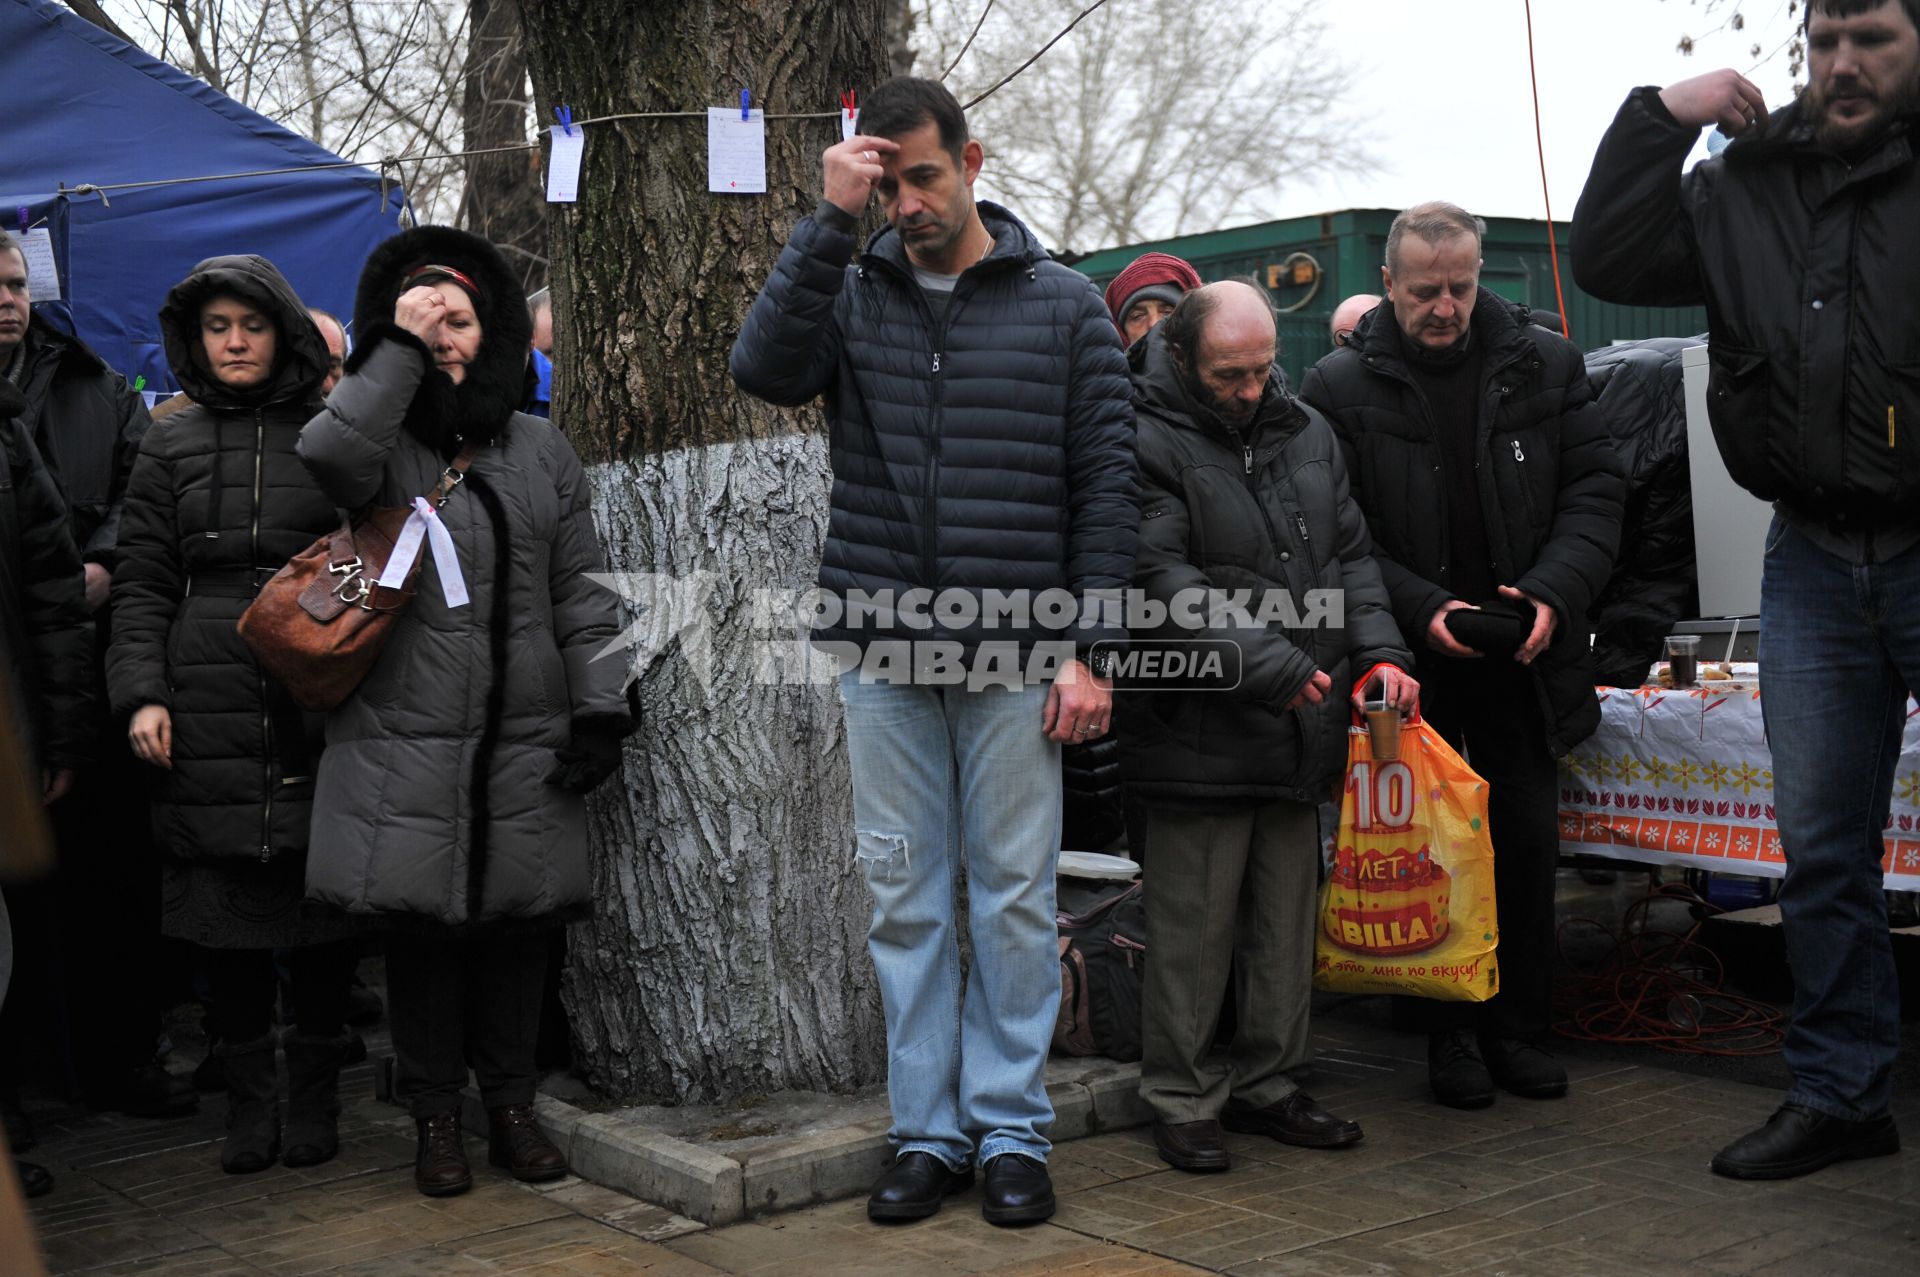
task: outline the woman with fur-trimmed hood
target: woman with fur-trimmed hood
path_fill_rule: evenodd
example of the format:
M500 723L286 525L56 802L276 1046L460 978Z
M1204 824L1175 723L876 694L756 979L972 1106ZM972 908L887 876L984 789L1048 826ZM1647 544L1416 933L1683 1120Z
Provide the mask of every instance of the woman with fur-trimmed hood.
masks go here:
M615 594L587 578L603 568L584 471L566 437L545 420L515 412L524 397L531 324L522 288L495 247L450 227L419 227L387 240L367 260L355 303L356 345L343 378L300 435L299 457L338 505L403 507L432 490L461 450L472 447L471 464L436 516L450 535L457 567L423 544L417 592L362 685L329 717L307 881L310 900L391 921L387 967L398 1098L406 1100L420 1130L415 1184L429 1196L455 1195L472 1184L460 1137L460 1095L471 1065L491 1119L490 1160L526 1181L564 1176L565 1160L534 1126L535 1046L550 931L584 910L589 898L585 794L619 766L621 742L633 725L622 658L594 659L619 631Z

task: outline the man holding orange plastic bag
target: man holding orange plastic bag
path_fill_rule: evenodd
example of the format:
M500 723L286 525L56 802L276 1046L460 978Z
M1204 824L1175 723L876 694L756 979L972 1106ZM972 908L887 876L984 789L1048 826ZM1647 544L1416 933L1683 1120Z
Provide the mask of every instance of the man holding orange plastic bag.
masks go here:
M1493 1103L1496 1088L1542 1100L1566 1093L1566 1071L1542 1045L1550 1022L1559 758L1599 725L1587 611L1612 570L1625 498L1625 481L1578 348L1559 333L1533 325L1531 311L1479 285L1484 224L1456 205L1436 201L1403 211L1388 230L1383 277L1387 301L1356 324L1349 344L1321 360L1303 381L1302 397L1326 413L1347 454L1355 498L1365 512L1395 618L1416 645L1424 715L1433 728L1463 752L1486 783L1499 909L1501 988L1485 1002L1409 1001L1395 1017L1428 1033L1429 1082L1439 1103L1469 1109Z

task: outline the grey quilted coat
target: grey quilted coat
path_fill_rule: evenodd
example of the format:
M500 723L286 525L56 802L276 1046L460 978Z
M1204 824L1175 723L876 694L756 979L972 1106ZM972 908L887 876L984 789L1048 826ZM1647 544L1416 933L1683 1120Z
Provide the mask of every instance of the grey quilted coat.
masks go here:
M594 659L619 630L614 593L587 579L603 567L582 466L563 434L544 420L512 412L521 395L529 328L523 297L495 251L475 238L431 226L404 233L374 252L361 279L355 319L358 342L345 376L301 434L298 454L322 487L343 507L402 506L431 489L463 437L485 442L439 516L452 534L470 603L452 608L430 553L425 556L417 594L364 683L330 717L317 790L307 885L309 899L358 914L415 915L451 926L571 912L589 900L585 798L549 782L581 724L624 731L631 721L623 693L627 664L619 654ZM424 262L451 264L479 281L483 342L458 388L434 368L425 345L390 322L405 271Z

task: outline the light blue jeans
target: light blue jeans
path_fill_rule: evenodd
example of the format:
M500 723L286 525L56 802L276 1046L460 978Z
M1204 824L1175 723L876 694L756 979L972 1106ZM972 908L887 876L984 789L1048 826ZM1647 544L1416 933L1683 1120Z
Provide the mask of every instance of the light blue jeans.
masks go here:
M928 1151L956 1169L1009 1152L1046 1160L1053 1114L1043 1075L1060 996L1054 881L1062 822L1059 748L1040 728L1048 686L964 688L859 682L858 670L843 674L859 860L876 902L868 937L886 1012L893 1143L897 1153ZM953 885L963 849L967 874L971 970L963 991Z

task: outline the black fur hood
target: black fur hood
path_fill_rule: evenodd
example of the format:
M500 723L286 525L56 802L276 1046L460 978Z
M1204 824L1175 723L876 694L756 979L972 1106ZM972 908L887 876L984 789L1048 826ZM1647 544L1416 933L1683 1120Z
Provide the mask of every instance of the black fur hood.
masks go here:
M355 348L345 367L353 372L383 337L418 350L428 367L404 420L407 431L448 458L458 451L461 440L495 441L527 397L532 324L522 287L497 248L478 236L450 227L420 226L390 238L371 252L360 278L354 308ZM482 292L473 302L483 331L480 347L459 386L435 366L426 344L394 323L394 304L407 289L406 274L421 265L450 266L471 278Z

